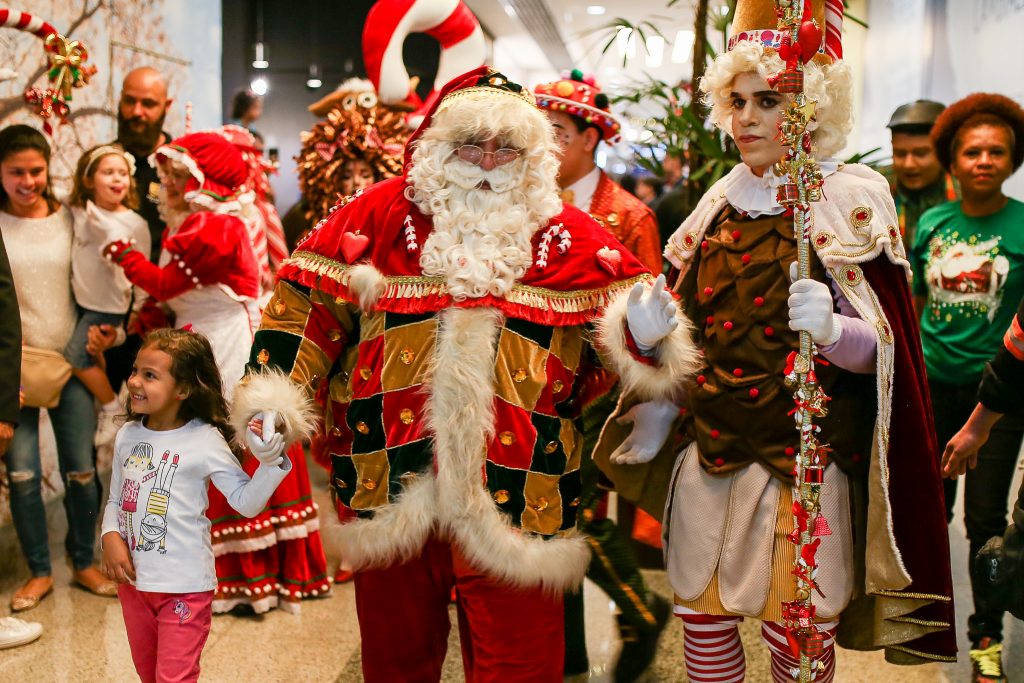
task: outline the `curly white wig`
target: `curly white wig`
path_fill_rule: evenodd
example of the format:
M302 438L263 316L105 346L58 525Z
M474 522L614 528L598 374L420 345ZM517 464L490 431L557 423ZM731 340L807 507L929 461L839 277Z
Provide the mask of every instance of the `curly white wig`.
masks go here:
M848 65L843 61L824 67L813 61L804 65L804 87L807 98L817 101L816 118L807 128L812 131L812 143L819 158L829 158L838 153L846 144L846 139L853 126L852 105L852 74ZM719 55L707 70L700 83L704 103L711 107L711 120L718 127L731 135L731 97L733 81L738 74L754 72L766 79L784 69L784 61L773 51L769 52L757 41L741 41L731 50Z

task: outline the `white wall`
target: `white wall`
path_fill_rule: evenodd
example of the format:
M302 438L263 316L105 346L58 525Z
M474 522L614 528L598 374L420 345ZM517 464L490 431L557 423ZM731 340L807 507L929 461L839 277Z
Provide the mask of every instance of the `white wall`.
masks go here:
M890 150L889 132L885 126L893 110L901 104L920 98L933 99L947 104L972 92L997 92L1024 103L1024 51L1021 44L1024 33L1024 4L1018 0L868 0L868 29L865 47L865 77L859 141L862 148L878 146ZM1018 172L1006 185L1006 194L1024 200L1024 173Z

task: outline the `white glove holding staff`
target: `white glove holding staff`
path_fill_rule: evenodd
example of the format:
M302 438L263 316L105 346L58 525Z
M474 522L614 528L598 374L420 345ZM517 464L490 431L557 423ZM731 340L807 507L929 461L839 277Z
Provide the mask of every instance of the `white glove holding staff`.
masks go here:
M827 284L810 279L797 279L797 263L790 264L790 279L792 283L789 289L790 295L788 300L789 310L789 327L795 331L807 331L816 345L827 346L836 343L842 334L842 326L833 310L834 305L831 289Z
M279 466L283 463L284 436L276 431L278 418L277 412L272 410L258 413L250 421L244 435L246 445L250 451L264 466Z
M658 400L637 404L615 421L621 425L633 423L633 429L629 435L609 457L611 462L618 465L646 463L653 459L660 451L669 436L670 429L678 413L678 407L670 401Z
M638 282L628 294L626 317L629 330L638 347L646 354L654 350L660 341L667 336L678 326L677 307L670 292L666 291L666 280L664 275L659 275L649 293L645 297L643 284Z

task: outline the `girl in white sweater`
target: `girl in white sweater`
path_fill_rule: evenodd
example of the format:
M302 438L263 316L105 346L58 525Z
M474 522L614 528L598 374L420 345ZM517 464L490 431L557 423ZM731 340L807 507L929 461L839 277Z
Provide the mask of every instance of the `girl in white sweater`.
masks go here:
M64 355L72 366L74 375L85 385L101 405L94 442L97 447L110 444L118 431L113 419L119 408L116 396L104 371L86 350L89 327L103 325L120 328L132 302L132 286L121 270L101 255L102 247L111 241L124 240L133 243L144 253L150 253L150 235L146 221L131 209L139 207L134 185L134 157L118 145L100 145L84 152L77 166L70 203L74 227L74 240L72 254L72 286L79 313L77 324L70 340L64 350Z

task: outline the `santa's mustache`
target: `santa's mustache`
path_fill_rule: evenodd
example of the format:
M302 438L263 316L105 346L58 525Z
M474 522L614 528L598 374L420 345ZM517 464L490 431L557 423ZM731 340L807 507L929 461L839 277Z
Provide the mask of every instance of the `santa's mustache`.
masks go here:
M513 189L519 182L519 176L516 162L489 170L457 160L451 160L444 164L444 171L446 180L464 190L489 190L499 193L504 193Z

